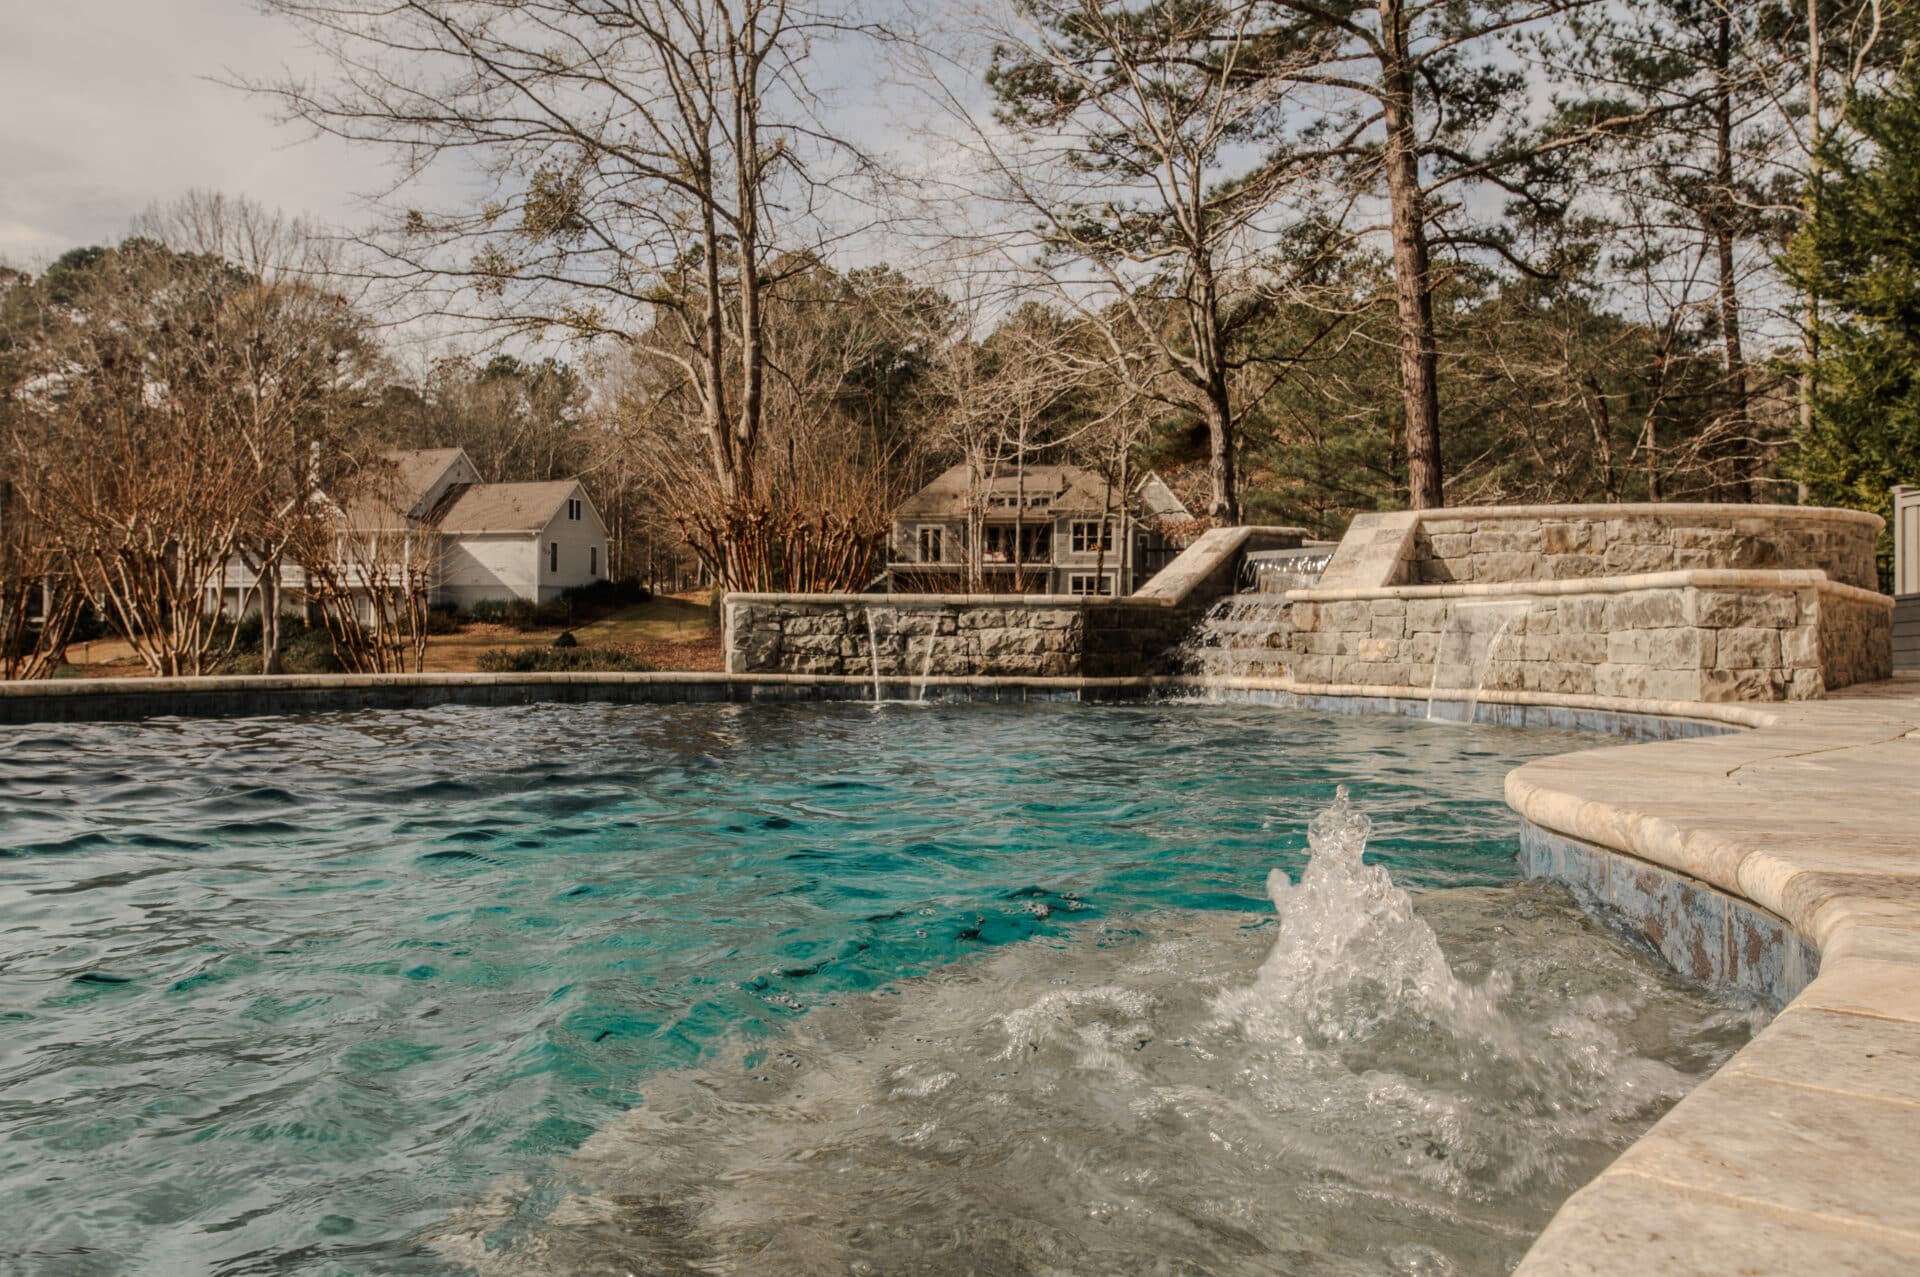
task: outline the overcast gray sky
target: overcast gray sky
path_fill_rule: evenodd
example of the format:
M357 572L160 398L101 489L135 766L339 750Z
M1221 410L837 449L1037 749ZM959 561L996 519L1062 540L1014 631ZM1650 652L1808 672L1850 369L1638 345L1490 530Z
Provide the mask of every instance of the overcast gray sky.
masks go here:
M200 187L247 195L277 208L334 223L357 220L356 194L377 187L381 176L379 156L328 140L303 141L301 132L274 125L268 105L208 80L231 70L265 75L284 65L311 66L291 27L259 15L247 0L0 0L0 262L36 266L77 245L118 241L134 217L149 205Z

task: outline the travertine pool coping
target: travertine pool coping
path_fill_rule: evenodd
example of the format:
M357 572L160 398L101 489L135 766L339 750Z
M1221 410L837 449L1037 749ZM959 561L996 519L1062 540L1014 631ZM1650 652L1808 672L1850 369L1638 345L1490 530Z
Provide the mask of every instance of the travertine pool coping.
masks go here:
M1754 1040L1563 1206L1520 1265L1521 1274L1920 1273L1920 677L1853 687L1824 700L1756 706L1490 692L1479 700L1485 716L1551 706L1556 713L1742 727L1752 730L1603 747L1531 762L1508 775L1507 800L1531 826L1688 877L1776 915L1819 951L1819 973ZM0 685L0 724L189 713L269 713L370 704L523 703L533 700L748 700L872 694L862 680L657 674L514 676L454 675L110 681ZM997 699L1135 698L1182 684L1156 679L933 679L933 693ZM1225 685L1305 704L1360 699L1403 711L1426 700L1425 689L1302 685L1260 680ZM888 695L908 694L909 684L889 679Z

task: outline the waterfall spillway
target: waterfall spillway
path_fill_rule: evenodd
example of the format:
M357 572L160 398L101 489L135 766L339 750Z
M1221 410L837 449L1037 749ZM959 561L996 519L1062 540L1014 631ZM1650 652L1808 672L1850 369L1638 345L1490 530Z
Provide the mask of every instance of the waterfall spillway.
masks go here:
M1288 591L1309 588L1316 584L1332 552L1315 548L1250 553L1241 561L1238 577L1240 592L1227 596L1209 610L1178 650L1177 659L1182 672L1207 680L1276 677L1286 674L1287 647L1292 631Z
M873 702L877 705L882 699L882 688L880 664L880 652L874 608L868 607L865 612L870 644L869 650L872 676Z
M925 701L935 646L938 638L938 627L937 622L926 636L926 645L917 695L917 700L921 702Z
M1437 712L1442 691L1466 691L1460 721L1473 722L1494 661L1498 658L1503 643L1517 624L1524 624L1531 604L1525 601L1491 600L1457 604L1450 611L1437 640L1427 716L1430 720L1444 717Z
M1281 676L1285 671L1285 646L1291 633L1290 604L1285 595L1260 593L1230 595L1210 609L1178 651L1182 670L1208 680Z

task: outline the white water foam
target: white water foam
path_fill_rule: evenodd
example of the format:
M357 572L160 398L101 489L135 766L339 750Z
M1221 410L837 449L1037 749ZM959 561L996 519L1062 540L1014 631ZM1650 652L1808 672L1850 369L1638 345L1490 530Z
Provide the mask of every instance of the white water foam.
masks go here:
M742 1043L704 1067L644 1080L645 1103L591 1139L542 1185L507 1185L436 1232L433 1246L484 1273L665 1272L811 1273L838 1272L1457 1274L1508 1271L1556 1205L1746 1038L1752 1022L1680 984L1577 912L1559 889L1537 884L1408 895L1365 858L1369 822L1343 789L1309 828L1311 859L1299 883L1270 875L1274 917L1167 911L1010 946L932 975L816 1010L772 1042Z

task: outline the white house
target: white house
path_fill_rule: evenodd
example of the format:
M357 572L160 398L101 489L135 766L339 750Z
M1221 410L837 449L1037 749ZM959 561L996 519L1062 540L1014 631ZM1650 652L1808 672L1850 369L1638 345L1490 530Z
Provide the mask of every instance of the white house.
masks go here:
M605 577L608 531L582 485L575 480L535 483L453 485L430 519L442 538L433 598L465 609L482 600L520 598L540 603L557 597L565 590L590 584Z
M391 545L396 565L403 557L427 565L429 602L468 608L485 600L546 602L570 588L585 586L608 576L608 529L579 481L487 484L462 448L388 452L380 481L339 513L343 534ZM238 559L230 565L219 605L228 612L257 606L253 574ZM286 564L281 585L291 601L302 597L306 580L300 565Z

